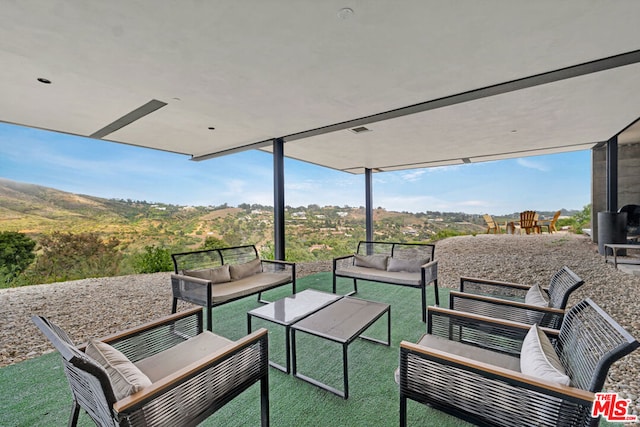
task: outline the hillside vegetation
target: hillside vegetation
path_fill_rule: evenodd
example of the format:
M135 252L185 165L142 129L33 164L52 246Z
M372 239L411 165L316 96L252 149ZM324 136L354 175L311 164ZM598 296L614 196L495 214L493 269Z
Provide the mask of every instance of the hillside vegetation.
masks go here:
M117 275L141 272L134 261L139 256L165 256L169 253L203 248L206 241L229 245L255 244L263 257L273 258L273 208L269 206L242 204L237 207L221 206L183 206L128 200L104 199L87 195L74 194L40 186L16 182L0 178L0 232L5 231L23 233L39 243L36 249L38 256L46 250L41 244L61 239L59 233L90 234L108 243L108 247L119 252ZM310 205L305 207L286 207L285 217L286 231L286 259L295 262L324 260L352 252L359 241L365 239L365 213L363 207L343 207ZM449 213L428 211L421 213L396 212L378 208L374 212L374 231L376 240L411 242L433 241L453 235L483 233L486 229L482 216L459 213ZM84 238L94 246L98 243L92 238ZM164 269L171 267L164 262Z

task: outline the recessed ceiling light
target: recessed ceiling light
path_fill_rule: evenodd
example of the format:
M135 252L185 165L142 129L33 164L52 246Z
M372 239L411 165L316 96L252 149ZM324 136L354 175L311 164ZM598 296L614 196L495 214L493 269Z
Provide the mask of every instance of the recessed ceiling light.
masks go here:
M337 14L339 18L343 19L344 20L351 18L354 14L354 10L350 8L346 7L348 8L343 8L339 10Z
M49 79L43 78L37 78L38 81L45 84L50 84L52 83Z
M361 133L371 131L369 128L362 126L360 127L358 127L350 129L353 133Z

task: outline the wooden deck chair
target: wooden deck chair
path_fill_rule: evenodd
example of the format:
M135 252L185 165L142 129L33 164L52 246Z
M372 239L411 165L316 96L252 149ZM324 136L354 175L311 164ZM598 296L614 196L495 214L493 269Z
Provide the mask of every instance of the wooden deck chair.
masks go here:
M520 213L520 221L516 228L519 229L520 234L522 234L523 229L527 234L531 234L531 230L535 233L540 233L540 228L537 224L536 216L536 212L528 210L529 211L524 211Z
M491 215L487 214L483 215L485 221L487 225L487 234L488 234L492 233L497 234L501 233L501 229L500 225L496 222L494 220Z
M540 228L541 233L543 228L543 227L547 227L547 232L550 234L556 232L557 232L556 225L556 223L561 213L561 211L557 211L551 220L542 220L538 221L538 224Z

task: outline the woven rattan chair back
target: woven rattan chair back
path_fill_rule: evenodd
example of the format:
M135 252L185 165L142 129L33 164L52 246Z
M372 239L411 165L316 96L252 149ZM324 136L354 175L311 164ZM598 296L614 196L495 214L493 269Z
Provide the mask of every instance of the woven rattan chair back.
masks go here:
M640 344L604 311L589 299L585 299L574 306L569 310L561 327L559 337L556 344L556 349L574 387L593 392L598 392L602 390L609 368L616 361L636 349Z
M547 291L549 296L549 307L561 309L565 309L567 305L569 297L572 292L584 284L583 280L567 266L565 266L557 271L552 277Z
M84 409L98 426L117 426L111 413L111 409L116 400L106 372L89 358L81 351L77 349L65 331L44 317L34 316L32 320L59 352L62 358L64 369L72 394L74 402L69 422L69 426L75 426L77 422L80 408Z

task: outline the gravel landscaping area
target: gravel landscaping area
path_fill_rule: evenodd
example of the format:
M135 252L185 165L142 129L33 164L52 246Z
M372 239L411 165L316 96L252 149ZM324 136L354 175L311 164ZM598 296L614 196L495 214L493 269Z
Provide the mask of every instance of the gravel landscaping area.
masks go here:
M597 246L586 236L559 233L551 235L484 235L456 237L437 242L435 255L439 262L439 285L457 290L460 276L474 276L514 282L547 284L552 274L565 264L585 280L585 285L571 295L569 306L589 296L636 338L640 337L639 303L640 299L640 276L624 273L604 263L604 258L597 253ZM92 279L0 290L0 368L51 351L51 347L30 320L32 313L49 317L61 326L78 342L105 335L158 318L158 313L170 313L171 295L168 273L151 274ZM605 386L606 390L620 393L621 397L632 400L633 413L640 415L640 349L613 365ZM329 262L298 264L298 278L320 271L331 271Z

